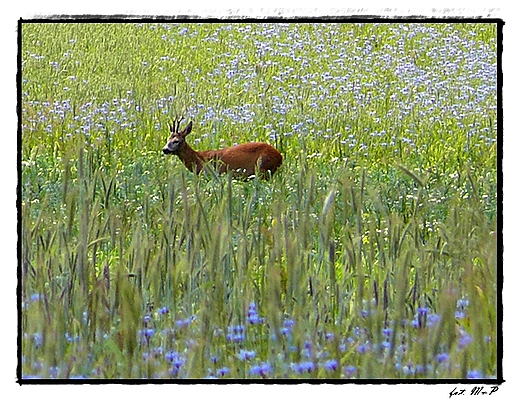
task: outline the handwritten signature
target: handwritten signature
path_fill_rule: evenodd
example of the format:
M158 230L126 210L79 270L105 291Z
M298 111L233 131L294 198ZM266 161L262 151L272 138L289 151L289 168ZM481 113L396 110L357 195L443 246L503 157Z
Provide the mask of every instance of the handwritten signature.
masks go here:
M496 392L498 391L499 387L497 386L486 387L484 386L476 386L471 389L472 390L461 389L457 389L457 387L454 389L449 393L449 397L463 395L467 394L472 395L491 395Z

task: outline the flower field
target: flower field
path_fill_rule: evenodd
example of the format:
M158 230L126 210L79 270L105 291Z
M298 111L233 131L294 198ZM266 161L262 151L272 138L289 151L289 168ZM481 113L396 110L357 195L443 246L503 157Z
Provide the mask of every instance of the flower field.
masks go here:
M498 223L497 41L500 27L493 23L401 23L205 22L43 23L21 23L20 74L21 163L20 200L20 378L69 379L472 379L496 379L499 374ZM191 174L177 157L164 156L161 151L169 135L168 123L180 114L193 121L193 131L186 139L196 150L216 149L252 141L268 142L283 154L283 164L271 180L235 181L231 175Z

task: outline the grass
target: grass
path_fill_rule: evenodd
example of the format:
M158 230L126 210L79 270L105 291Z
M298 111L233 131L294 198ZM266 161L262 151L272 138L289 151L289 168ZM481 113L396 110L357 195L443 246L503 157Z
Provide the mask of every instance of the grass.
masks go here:
M22 23L21 118L22 125L20 222L21 378L250 378L441 379L496 378L498 373L497 224L497 25L490 23L466 24L340 24L204 23L46 24ZM195 149L217 148L254 140L270 142L284 154L284 164L271 181L239 182L229 176L191 175L178 159L160 155L172 118L182 112L195 122L189 140Z

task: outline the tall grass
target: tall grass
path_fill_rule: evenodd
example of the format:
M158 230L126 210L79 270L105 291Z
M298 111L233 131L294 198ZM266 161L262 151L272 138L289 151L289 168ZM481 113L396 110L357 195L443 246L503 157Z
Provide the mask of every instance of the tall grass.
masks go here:
M52 378L494 378L498 375L497 330L497 191L496 54L497 26L493 24L169 24L51 24L23 23L22 50L21 313L22 340L21 377ZM185 113L196 122L190 141L196 149L216 148L252 140L270 141L284 153L284 164L271 181L242 182L210 173L194 176L176 159L161 156L160 151L167 135L167 123L178 113Z

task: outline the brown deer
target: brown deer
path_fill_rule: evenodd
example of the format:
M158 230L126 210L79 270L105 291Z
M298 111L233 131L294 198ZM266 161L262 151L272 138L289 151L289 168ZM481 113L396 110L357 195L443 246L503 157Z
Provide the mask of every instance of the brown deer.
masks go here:
M185 139L192 129L192 121L180 132L180 123L184 117L174 119L173 127L170 123L171 134L163 150L163 154L168 154L177 155L188 169L198 175L204 168L204 164L210 163L215 170L220 173L232 172L236 176L247 178L256 174L260 177L267 180L279 168L282 163L283 158L279 151L267 143L260 143L256 142L240 144L235 146L217 150L196 151L192 149Z

